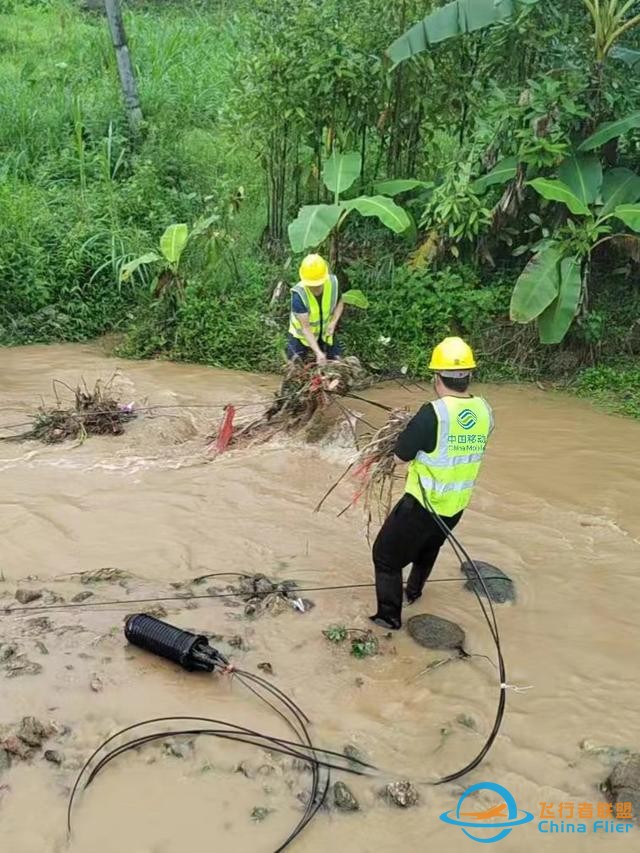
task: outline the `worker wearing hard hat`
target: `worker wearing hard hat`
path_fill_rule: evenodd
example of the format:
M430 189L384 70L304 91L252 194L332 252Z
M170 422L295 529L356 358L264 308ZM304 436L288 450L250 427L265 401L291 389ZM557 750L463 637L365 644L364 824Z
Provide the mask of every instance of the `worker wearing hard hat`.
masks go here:
M300 358L305 361L314 357L318 364L323 364L328 360L337 360L342 352L335 338L335 331L345 306L340 297L337 278L331 274L327 263L320 255L310 254L303 260L299 270L300 280L292 289L289 334L287 349L288 359Z
M420 598L446 536L446 529L454 529L470 501L489 437L494 425L492 410L485 400L470 393L469 388L476 362L471 348L459 337L444 339L434 350L429 367L435 372L434 385L437 399L422 406L397 439L395 450L396 461L409 464L404 495L386 520L373 546L378 611L370 619L384 628L397 629L401 627L403 589L402 572L406 565L412 565L406 588L406 598L409 604Z

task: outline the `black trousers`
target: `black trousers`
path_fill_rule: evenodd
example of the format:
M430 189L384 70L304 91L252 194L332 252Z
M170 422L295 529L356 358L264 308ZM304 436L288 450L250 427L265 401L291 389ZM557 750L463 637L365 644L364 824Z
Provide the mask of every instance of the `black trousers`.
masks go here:
M376 615L398 627L401 625L402 597L403 592L402 571L411 562L412 567L407 584L407 595L412 598L419 597L430 574L446 537L431 514L411 495L405 494L393 509L380 531L374 543L372 554L375 567L375 579L378 610ZM441 519L452 530L463 516L461 511L455 516Z

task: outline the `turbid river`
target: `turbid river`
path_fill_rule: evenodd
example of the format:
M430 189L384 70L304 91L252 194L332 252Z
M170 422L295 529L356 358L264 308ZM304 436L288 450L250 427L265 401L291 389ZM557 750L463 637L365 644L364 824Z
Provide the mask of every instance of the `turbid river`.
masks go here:
M149 746L114 761L78 801L71 842L66 838L66 804L77 770L101 740L120 727L145 718L177 714L214 716L287 737L280 721L230 678L191 675L127 645L122 634L123 616L144 608L125 599L207 589L188 585L196 576L217 572L261 573L311 586L368 583L373 576L360 511L336 517L353 489L342 485L317 515L312 509L353 453L345 442L311 449L287 442L207 459L203 448L221 410L201 408L236 402L260 404L277 386L277 379L162 362L134 363L110 359L99 345L8 349L0 352L0 425L25 422L43 397L51 401L53 379L70 384L113 376L122 402L171 407L130 423L122 437L88 439L82 446L0 443L1 603L14 608L17 587L44 592L28 609L89 590L94 595L76 609L2 613L0 650L12 647L0 668L0 725L7 736L26 714L58 725L50 744L62 765L45 760L41 749L0 775L1 848L12 853L272 853L300 816L309 775L248 746L209 740L175 747ZM378 791L387 780L343 777L361 803L358 813L323 810L290 849L305 851L461 851L478 845L439 818L471 783L490 781L504 785L537 821L515 828L499 845L500 851L637 851L640 835L597 832L578 834L540 832L540 803L564 804L603 803L597 786L609 773L605 758L581 747L581 742L639 749L640 566L640 424L597 413L588 404L525 387L483 388L495 408L497 425L475 498L457 532L473 556L499 566L516 580L518 603L496 606L509 683L532 689L509 693L501 733L481 766L461 781L437 787L418 784L421 805L403 810L380 799ZM418 647L404 631L380 644L383 654L360 661L321 635L331 623L362 629L373 606L371 589L308 593L316 608L249 620L226 599L164 602L168 621L202 632L241 637L245 648L231 648L233 659L248 671L270 661L274 682L298 702L311 719L315 743L338 751L352 743L377 767L419 783L462 768L480 749L493 724L499 692L495 667L478 657L420 674L438 655ZM495 650L475 597L457 582L434 584L408 613L430 612L454 620L466 629L468 650L495 658ZM387 405L418 407L427 393L391 385L364 392ZM132 576L120 582L82 584L77 573L115 567ZM454 555L446 550L437 565L434 578L460 577ZM255 807L270 810L263 822L250 818ZM356 404L367 417L384 418L380 411ZM24 660L34 665L32 674L19 670ZM118 598L125 604L95 606Z

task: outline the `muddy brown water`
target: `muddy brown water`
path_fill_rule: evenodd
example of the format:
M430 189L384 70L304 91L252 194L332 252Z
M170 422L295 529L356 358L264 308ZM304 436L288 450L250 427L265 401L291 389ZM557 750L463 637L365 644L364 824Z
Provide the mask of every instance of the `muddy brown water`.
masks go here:
M475 499L458 531L472 555L505 569L517 582L518 604L497 609L510 684L534 687L521 695L510 691L501 734L482 766L457 784L421 788L421 806L403 811L378 800L379 781L345 778L362 804L358 814L321 813L291 849L305 851L471 850L477 845L438 818L472 782L493 781L509 787L521 807L539 815L539 802L601 802L596 785L607 775L606 763L580 749L581 740L640 749L638 662L640 658L640 544L638 454L640 425L594 411L589 405L531 388L484 388L495 407L497 426ZM276 379L186 365L123 362L108 357L100 344L6 349L0 353L0 425L19 424L58 379L71 385L117 374L121 400L167 406L161 417L133 422L121 438L92 438L80 447L0 444L1 602L9 604L18 584L60 594L67 600L81 589L93 589L96 601L164 594L206 572L260 572L312 586L369 582L372 570L359 512L335 518L351 493L345 484L317 515L311 509L351 456L347 440L311 450L290 443L230 454L211 464L203 455L204 438L219 413L196 407L238 401L258 404L276 387ZM220 717L284 736L280 723L233 682L189 675L126 646L121 633L123 616L141 607L126 605L48 612L49 624L28 621L41 613L2 615L0 642L14 642L43 672L9 679L0 672L1 724L10 725L29 713L71 729L54 744L65 756L61 769L37 756L29 763L18 763L0 780L2 849L16 853L209 853L271 853L301 814L296 796L309 780L246 746L198 741L179 759L154 746L115 761L78 803L73 840L66 843L66 797L75 772L97 743L117 728L147 717L180 714ZM278 684L308 710L316 743L336 750L354 743L373 763L403 777L425 781L459 768L477 753L493 723L498 693L496 671L482 659L454 663L414 678L436 656L416 646L404 631L383 646L384 655L361 662L326 642L320 631L332 623L365 628L373 597L365 590L308 593L316 609L249 621L222 600L199 601L189 610L178 602L165 603L168 621L200 631L243 637L247 649L234 656L247 670L270 660ZM463 625L470 651L494 655L475 597L457 584L438 584L409 613L432 612ZM638 836L541 834L534 824L517 828L500 845L501 851L637 850ZM135 576L125 588L114 582L84 587L72 573L117 566ZM387 385L367 393L384 404L417 407L428 394ZM454 577L460 573L453 555L444 552L434 577ZM249 818L255 806L274 810L261 824ZM462 714L475 718L477 733L455 721ZM379 421L381 413L358 403L360 412ZM253 779L232 771L244 759ZM89 687L96 675L103 686L97 693Z

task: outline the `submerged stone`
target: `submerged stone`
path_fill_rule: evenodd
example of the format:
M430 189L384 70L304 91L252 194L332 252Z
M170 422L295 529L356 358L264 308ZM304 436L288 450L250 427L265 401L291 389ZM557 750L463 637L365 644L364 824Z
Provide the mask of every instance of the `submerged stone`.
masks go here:
M359 810L359 803L347 785L341 782L336 782L333 787L334 803L338 810L348 812Z
M13 678L28 675L39 675L42 671L42 665L31 661L24 655L18 655L10 659L5 665L4 671L7 678Z
M42 744L51 734L51 729L36 718L32 717L24 717L17 732L18 738L29 746L39 748Z
M15 596L16 600L22 605L25 605L42 598L43 594L42 590L33 590L21 588L16 591Z
M269 815L273 813L273 809L265 807L255 807L251 813L251 819L256 822L261 822L265 820Z
M620 804L630 804L630 813L628 818L640 823L640 753L634 753L625 758L616 765L602 787L609 799L616 807ZM617 807L614 813L618 814ZM624 811L623 806L620 811ZM621 812L620 817L624 817Z
M477 591L479 595L486 597L485 586L491 600L496 603L516 602L515 586L512 580L503 572L493 565L480 561L473 562L483 580L484 586L479 580L472 564L466 561L461 564L461 570L469 579L465 585L465 589L472 591Z
M408 781L397 782L389 783L384 790L384 795L387 800L399 807L404 808L412 807L418 804L420 800L419 791Z
M452 650L462 650L465 640L465 633L459 625L443 618L430 614L420 614L409 619L407 623L407 630L411 637L420 645L429 649Z

